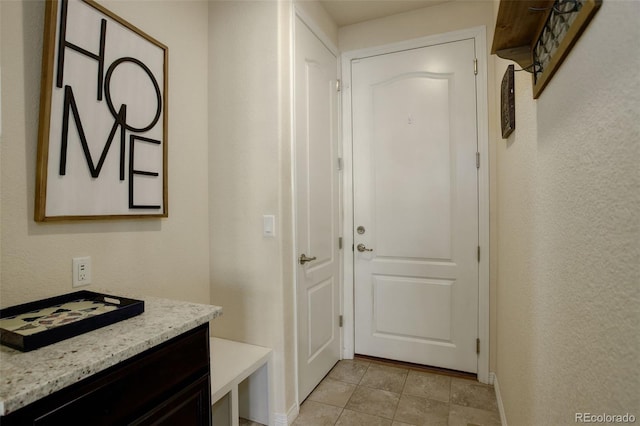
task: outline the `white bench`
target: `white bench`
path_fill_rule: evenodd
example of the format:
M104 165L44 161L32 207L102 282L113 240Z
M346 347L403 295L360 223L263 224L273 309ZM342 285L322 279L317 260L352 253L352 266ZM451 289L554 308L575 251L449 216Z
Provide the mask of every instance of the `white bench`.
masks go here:
M269 390L272 365L272 349L214 337L210 342L211 375L213 426L238 426L241 417L266 425L270 425L271 407L270 394Z

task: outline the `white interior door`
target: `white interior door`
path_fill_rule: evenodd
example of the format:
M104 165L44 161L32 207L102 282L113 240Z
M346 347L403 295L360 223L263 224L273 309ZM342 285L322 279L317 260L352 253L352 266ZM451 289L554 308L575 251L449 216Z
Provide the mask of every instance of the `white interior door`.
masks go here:
M338 239L340 229L339 222L338 132L337 59L297 16L295 26L295 148L296 224L298 256L297 285L297 321L299 401L303 401L340 358L339 310L340 306L340 259Z
M476 95L474 67L475 49L474 40L470 39L426 47L352 60L353 165L355 272L355 349L357 353L471 372L477 372L476 340L478 335L478 201Z

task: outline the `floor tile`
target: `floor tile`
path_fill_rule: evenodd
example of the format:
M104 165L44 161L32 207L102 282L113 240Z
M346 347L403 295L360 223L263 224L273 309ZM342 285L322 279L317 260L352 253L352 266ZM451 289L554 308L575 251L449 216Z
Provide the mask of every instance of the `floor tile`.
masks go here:
M342 413L335 426L392 426L392 421L388 419L354 411L345 409Z
M327 426L334 425L342 412L342 408L307 400L301 405L299 414L293 424L295 426Z
M483 410L471 407L468 407L451 404L449 416L449 426L468 426L469 424L487 426L500 426L501 424L499 415L497 411L491 411Z
M451 378L447 376L410 370L402 393L406 394L443 402L449 402L450 398Z
M368 362L357 360L340 360L329 374L329 377L335 380L339 380L347 383L358 384L371 364Z
M472 380L407 368L401 365L385 364L361 359L340 361L301 406L300 413L293 425L300 426L333 425L348 426L352 425L373 426L413 426L436 425L467 426L500 426L500 419L493 387ZM249 422L240 424L244 426L262 426Z
M357 385L331 379L332 378L326 377L310 395L307 400L309 400L344 408L355 389Z
M394 414L399 400L400 394L377 389L373 389L366 387L358 386L354 392L346 407L348 409L389 419L393 419Z
M444 402L403 394L400 399L394 418L394 420L414 425L420 425L447 426L449 414L449 404Z
M361 386L366 386L372 388L384 390L397 393L401 393L408 373L408 369L394 367L375 364L371 364L364 375L360 383Z
M498 412L497 404L494 387L474 381L454 378L451 383L451 403L462 406L471 407L479 409Z

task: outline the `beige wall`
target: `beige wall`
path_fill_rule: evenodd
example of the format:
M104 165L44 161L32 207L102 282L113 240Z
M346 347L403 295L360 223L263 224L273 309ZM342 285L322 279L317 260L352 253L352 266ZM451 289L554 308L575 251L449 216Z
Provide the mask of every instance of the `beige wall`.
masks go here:
M292 5L288 2L243 1L243 2L210 2L209 70L210 198L211 295L214 302L225 308L224 316L215 324L214 335L273 348L275 363L275 411L283 415L295 405L294 310L291 168L289 77L289 53ZM265 238L262 234L262 217L266 214L276 215L276 238Z
M276 414L281 416L295 411L296 393L294 260L291 137L290 47L292 31L293 2L287 1L220 1L209 3L209 97L210 173L209 184L211 271L211 299L225 308L225 314L215 324L214 335L273 348L275 361L274 400ZM318 3L305 1L297 5L309 16L333 43L337 44L337 27ZM276 238L265 238L262 234L262 217L265 213L276 215Z
M331 17L324 8L318 1L310 0L295 0L294 3L296 8L304 13L304 15L312 20L314 25L323 33L322 35L327 37L333 44L336 48L338 45L338 27Z
M488 59L492 40L495 21L492 2L487 1L456 1L442 4L339 28L339 51L344 52L388 44L421 37L481 26L486 26ZM495 324L497 255L496 196L496 180L495 143L489 143L490 203L490 320L490 340L489 344L490 356L489 371L493 372L495 368L496 328ZM499 134L499 117L496 113L496 96L497 92L494 75L494 60L487 60L488 72L488 95L489 141L493 141Z
M639 168L640 158L640 79L636 70L640 65L639 39L640 5L635 2L603 2L602 7L538 100L532 100L530 73L516 72L516 129L507 141L497 138L498 248L497 378L509 425L573 425L576 412L640 415L640 190ZM509 62L497 59L496 86Z
M93 283L85 289L107 289L112 291L161 296L206 303L210 301L209 279L207 145L207 2L127 2L117 1L101 2L113 11L169 46L169 219L76 222L72 223L34 223L33 218L39 93L44 5L41 1L1 1L2 131L1 162L1 244L0 305L7 306L71 291L71 257L88 255L92 257Z
M492 39L492 35L494 21L492 4L488 1L468 1L463 0L449 2L387 17L346 26L339 28L339 47L342 52L387 44L436 34L465 29L481 25L487 25L488 40Z

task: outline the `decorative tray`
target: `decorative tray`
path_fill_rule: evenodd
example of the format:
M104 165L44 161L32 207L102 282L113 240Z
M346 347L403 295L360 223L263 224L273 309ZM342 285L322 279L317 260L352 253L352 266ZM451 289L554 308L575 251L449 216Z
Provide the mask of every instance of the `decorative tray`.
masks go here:
M14 306L0 310L0 343L21 351L29 351L94 330L138 315L144 312L144 301L97 293L89 291L80 291L72 293Z

